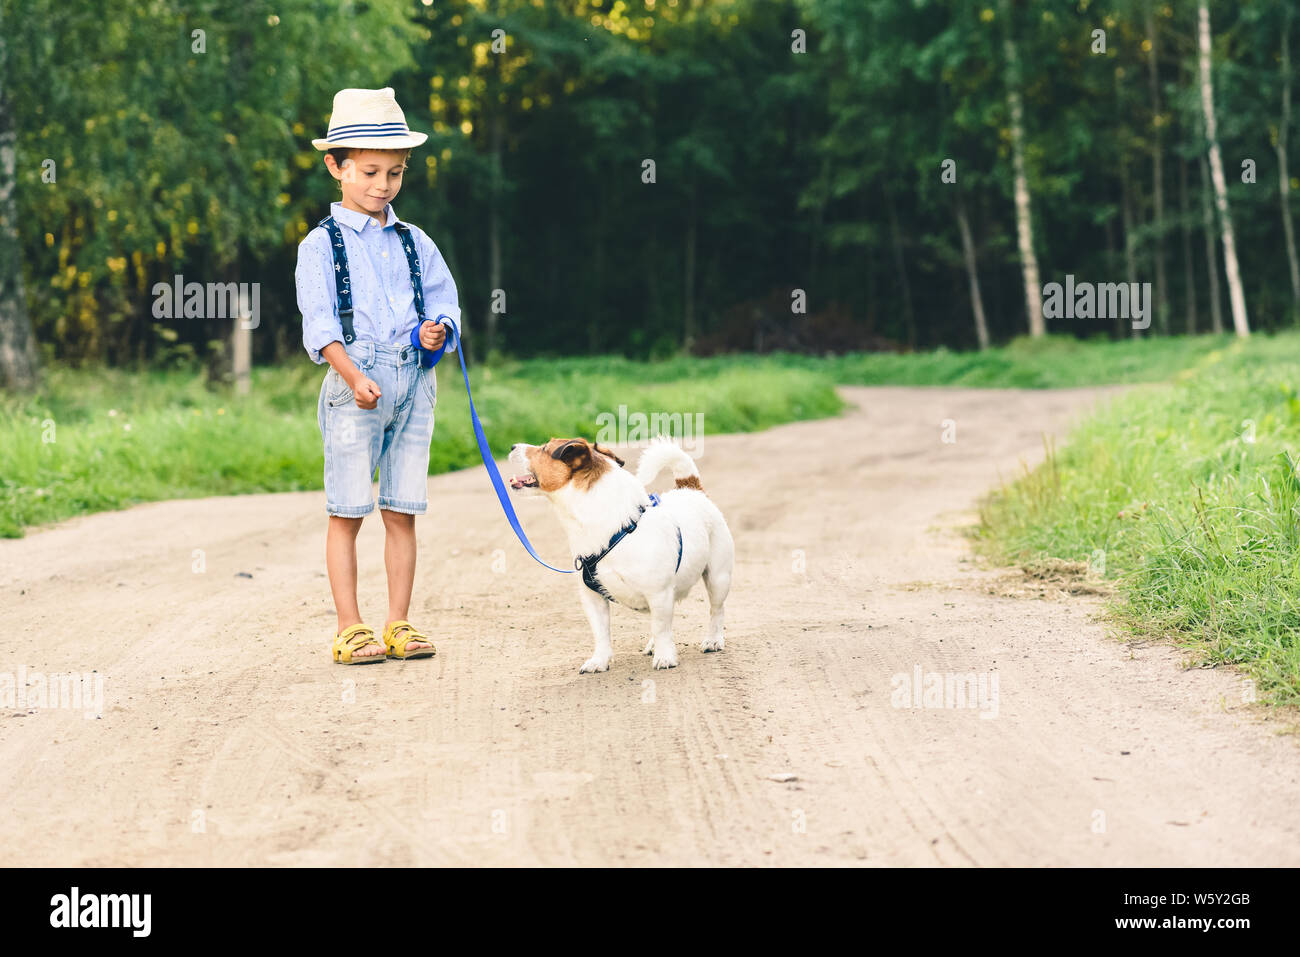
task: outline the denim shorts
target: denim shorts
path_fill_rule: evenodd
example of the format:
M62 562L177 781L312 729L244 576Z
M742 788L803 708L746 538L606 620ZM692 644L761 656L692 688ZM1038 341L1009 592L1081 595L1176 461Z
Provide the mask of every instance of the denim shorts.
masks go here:
M423 514L427 508L427 484L430 442L433 434L436 380L433 368L421 368L415 347L360 340L345 346L345 351L363 374L377 383L381 396L374 410L359 409L353 391L332 366L325 376L318 399L318 419L324 445L324 481L328 514L349 517L363 517L374 509L372 480L378 467L379 508L410 514Z

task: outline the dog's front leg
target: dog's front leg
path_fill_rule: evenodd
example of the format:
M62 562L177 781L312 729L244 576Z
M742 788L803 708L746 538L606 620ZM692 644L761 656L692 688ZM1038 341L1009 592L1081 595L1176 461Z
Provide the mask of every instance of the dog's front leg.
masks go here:
M674 606L674 593L671 587L659 594L649 596L649 602L651 618L651 641L653 645L653 655L652 668L657 669L664 669L676 667L678 662L672 631Z
M582 604L592 628L595 639L595 649L592 657L585 662L580 669L580 674L608 671L612 656L609 602L580 582L579 587Z

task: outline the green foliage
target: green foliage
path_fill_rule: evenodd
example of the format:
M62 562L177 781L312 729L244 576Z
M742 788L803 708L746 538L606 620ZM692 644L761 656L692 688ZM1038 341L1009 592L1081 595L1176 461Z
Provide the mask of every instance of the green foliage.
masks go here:
M293 280L296 245L337 194L309 140L321 132L339 87L394 85L412 126L428 132L395 206L433 235L458 280L474 355L623 354L647 359L705 343L710 351L750 347L759 324L752 304L804 288L813 313L845 314L856 334L842 349L881 339L920 348L974 345L969 292L954 213L960 201L970 218L983 297L995 341L1024 332L1024 298L1014 239L1003 36L1014 36L1020 54L1028 174L1043 281L1126 279L1125 245L1132 246L1137 281L1152 280L1157 242L1162 240L1176 330L1194 305L1204 330L1209 309L1199 211L1201 138L1192 66L1194 7L1137 0L1091 0L1053 5L946 0L659 0L546 0L330 3L319 0L105 0L101 3L0 0L10 55L4 68L17 126L17 192L27 298L39 340L50 357L124 365L208 356L230 331L222 321L154 320L152 286L179 274L200 282L259 281L265 322L253 339L257 362L300 355ZM1231 162L1228 171L1250 313L1260 329L1287 327L1294 321L1272 145L1281 137L1279 40L1298 31L1284 4L1213 3L1223 155L1257 161L1258 183L1245 185ZM1151 149L1164 154L1164 219L1154 220ZM1054 333L1126 335L1124 328L1081 321L1053 323ZM508 288L509 306L487 342L488 300L494 287ZM1153 108L1144 43L1156 40L1160 110ZM1196 231L1190 270L1176 242L1185 224ZM1183 214L1177 188L1186 162L1191 205ZM1106 29L1107 52L1093 53L1091 32ZM956 162L956 184L939 180L944 161ZM57 183L42 181L44 160L56 162ZM656 183L641 182L645 160L656 162ZM794 31L806 33L807 53L792 51Z
M121 362L160 342L188 341L206 349L208 336L226 334L227 328L153 320L153 284L187 272L198 281L286 281L263 272L258 264L275 248L293 249L331 196L309 138L320 135L336 88L377 83L412 61L407 48L416 39L403 0L374 0L357 7L306 0L174 3L113 0L92 4L4 0L11 52L6 77L8 88L25 92L14 104L19 118L18 200L28 274L25 279L39 337L69 359L100 357ZM55 182L43 182L45 159L55 161Z

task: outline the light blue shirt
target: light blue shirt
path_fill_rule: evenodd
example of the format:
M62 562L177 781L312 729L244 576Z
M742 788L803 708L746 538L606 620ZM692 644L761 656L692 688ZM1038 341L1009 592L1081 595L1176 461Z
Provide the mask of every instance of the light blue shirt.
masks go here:
M349 210L337 202L331 203L331 214L339 225L347 256L353 304L353 322L356 339L407 346L417 318L409 266L395 225L398 221L391 204L385 205L386 224L382 227L366 213ZM326 362L319 351L332 342L344 340L339 318L334 265L328 230L316 227L300 242L295 275L298 305L303 321L303 344L315 364ZM408 223L420 263L426 319L445 315L455 330L455 344L459 344L461 315L456 285L444 260L433 241L416 225ZM449 333L447 352L455 349Z

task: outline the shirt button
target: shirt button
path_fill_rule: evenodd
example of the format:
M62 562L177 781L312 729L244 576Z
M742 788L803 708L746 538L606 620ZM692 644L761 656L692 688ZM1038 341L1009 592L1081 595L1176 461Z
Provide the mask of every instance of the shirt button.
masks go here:
M382 254L383 258L389 258L389 256L388 252L385 252Z

